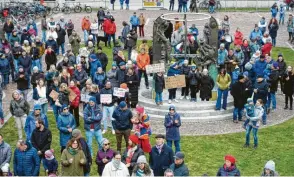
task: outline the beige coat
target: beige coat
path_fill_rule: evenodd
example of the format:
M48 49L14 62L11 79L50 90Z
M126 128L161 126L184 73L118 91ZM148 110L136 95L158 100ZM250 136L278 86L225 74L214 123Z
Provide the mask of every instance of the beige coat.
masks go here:
M145 25L146 21L144 16L139 16L140 25Z

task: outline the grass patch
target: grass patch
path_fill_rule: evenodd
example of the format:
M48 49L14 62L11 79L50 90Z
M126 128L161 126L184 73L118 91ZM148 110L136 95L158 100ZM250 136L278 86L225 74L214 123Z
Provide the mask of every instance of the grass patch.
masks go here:
M276 59L278 58L278 54L281 53L282 53L285 61L286 61L288 67L289 65L293 67L294 67L294 52L291 48L281 47L276 47L274 48L273 48L272 52L272 56L275 60Z
M186 162L190 170L190 175L196 176L200 176L206 173L211 176L216 174L219 167L222 166L224 155L229 154L235 155L238 161L237 165L241 172L242 176L259 176L265 164L268 160L274 160L276 163L276 170L283 176L289 176L294 174L294 165L293 163L294 155L293 151L294 147L294 134L292 130L294 126L294 118L284 123L264 129L259 130L259 146L257 150L253 150L253 148L244 149L243 145L245 141L245 133L239 133L223 135L209 136L183 136L181 142L181 147L186 156ZM4 136L4 140L11 145L14 150L17 139L17 135L14 120L12 117L8 122L1 130L1 132ZM49 116L50 128L53 134L53 140L52 147L55 151L55 156L58 161L60 161L59 130L57 130L55 120L50 112ZM110 131L104 136L110 139L112 148L116 148L116 144L115 135L110 134ZM91 175L98 176L96 163L93 163L91 171ZM97 152L97 148L98 146L93 139L93 152ZM81 129L84 136L85 134L83 127L83 120L81 120ZM151 141L152 145L156 144L152 135ZM44 175L43 168L40 175Z

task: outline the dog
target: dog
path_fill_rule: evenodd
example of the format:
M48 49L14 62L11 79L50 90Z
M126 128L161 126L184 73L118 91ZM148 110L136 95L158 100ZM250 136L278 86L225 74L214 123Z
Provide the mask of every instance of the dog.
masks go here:
M107 47L108 38L104 36L98 36L97 39L97 47L99 47L100 40L101 41L103 41L104 42L106 47Z

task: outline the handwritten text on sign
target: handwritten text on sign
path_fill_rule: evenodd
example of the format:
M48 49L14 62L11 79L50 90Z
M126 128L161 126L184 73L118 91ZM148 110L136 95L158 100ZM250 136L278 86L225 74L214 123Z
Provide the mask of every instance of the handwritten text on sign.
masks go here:
M119 97L124 97L125 95L126 90L122 88L114 87L114 90L113 95Z
M178 75L176 76L171 76L166 78L165 81L165 88L167 89L178 88L185 87L186 85L185 79L185 75Z
M112 101L112 94L102 94L101 93L100 98L101 103L111 103Z
M165 68L164 63L159 63L157 64L147 65L146 68L147 73L154 73L161 72L165 72Z

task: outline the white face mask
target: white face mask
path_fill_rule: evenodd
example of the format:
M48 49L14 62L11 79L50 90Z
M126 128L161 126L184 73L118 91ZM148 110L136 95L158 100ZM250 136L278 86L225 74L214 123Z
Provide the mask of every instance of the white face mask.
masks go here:
M120 164L121 161L114 158L113 158L112 162L114 167L117 169L119 168Z

